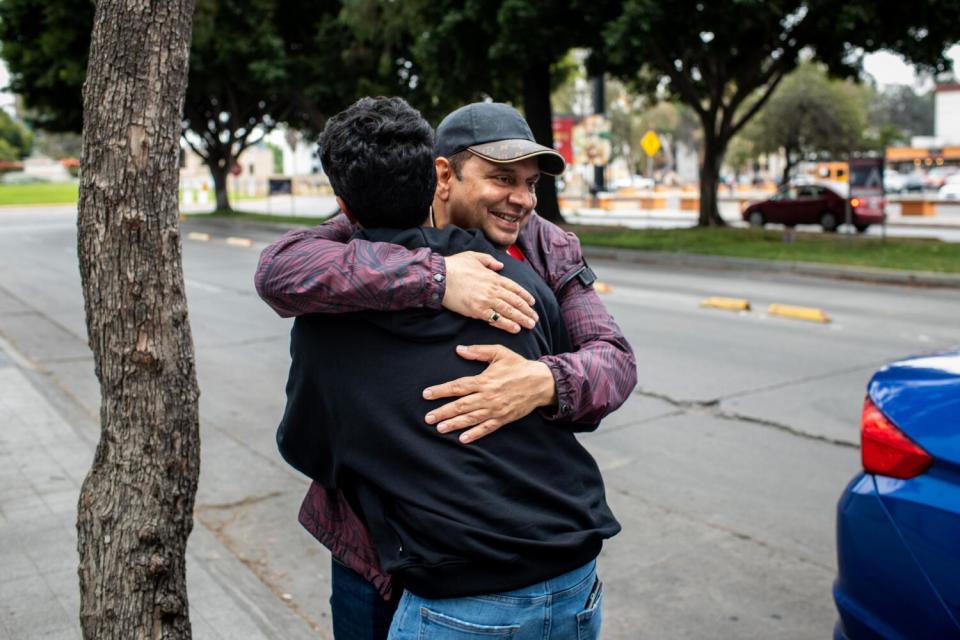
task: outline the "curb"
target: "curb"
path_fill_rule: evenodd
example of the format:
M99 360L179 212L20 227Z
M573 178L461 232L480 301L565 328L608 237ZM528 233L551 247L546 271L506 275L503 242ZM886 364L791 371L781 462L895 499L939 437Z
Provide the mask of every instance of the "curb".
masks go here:
M712 308L731 311L748 311L752 308L749 301L745 299L740 299L720 297L710 297L702 300L699 306L705 308Z
M767 315L777 316L810 322L823 323L828 323L831 321L828 315L822 309L816 308L802 307L777 303L769 305Z
M649 264L695 268L701 268L788 273L824 278L910 286L945 288L960 288L960 275L917 271L907 271L837 265L739 258L693 254L608 248L585 245L582 253L589 259L601 259L634 264Z

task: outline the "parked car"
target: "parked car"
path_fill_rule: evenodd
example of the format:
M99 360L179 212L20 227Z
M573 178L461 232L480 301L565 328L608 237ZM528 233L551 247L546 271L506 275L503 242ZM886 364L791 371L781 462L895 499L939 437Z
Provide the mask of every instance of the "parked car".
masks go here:
M612 181L610 185L612 189L626 188L651 189L655 186L655 181L651 178L643 176L637 176L635 175Z
M938 193L939 197L945 199L960 199L960 174L956 174L947 178L947 179L944 185L940 189Z
M903 191L909 193L922 193L925 189L924 178L926 177L921 172L915 171L906 175L905 183Z
M768 223L779 223L789 227L801 224L819 224L826 232L833 232L845 221L847 200L832 189L823 185L810 183L789 185L781 188L770 199L750 204L742 212L742 218L754 227L761 227ZM882 203L878 206L872 206L858 197L849 199L852 222L858 231L863 232L872 224L881 223L885 218Z
M904 359L881 368L869 382L861 420L861 454L863 470L855 476L841 496L837 509L838 576L832 590L839 617L834 632L835 640L910 638L960 638L960 431L960 349Z
M900 193L906 190L907 182L907 175L888 169L883 172L883 181L884 191L887 193Z
M950 166L935 167L929 170L923 180L924 188L931 190L937 190L945 184L947 179L957 173L957 168Z

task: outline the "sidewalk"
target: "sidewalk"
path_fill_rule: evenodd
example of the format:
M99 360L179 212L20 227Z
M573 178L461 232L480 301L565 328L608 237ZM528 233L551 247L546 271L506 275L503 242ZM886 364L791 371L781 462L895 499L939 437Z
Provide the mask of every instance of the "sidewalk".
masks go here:
M0 441L0 635L0 640L80 639L77 535L75 527L77 501L81 484L94 456L96 426L71 424L41 391L44 377L0 337L0 424L4 425ZM317 637L261 582L204 527L197 523L190 538L188 553L188 586L193 636L199 640L222 640Z

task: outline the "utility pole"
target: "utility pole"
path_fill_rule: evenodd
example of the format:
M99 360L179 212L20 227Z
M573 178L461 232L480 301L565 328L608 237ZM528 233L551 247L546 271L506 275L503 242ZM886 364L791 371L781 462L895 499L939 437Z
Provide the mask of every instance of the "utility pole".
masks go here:
M593 109L595 114L602 116L605 112L605 84L603 75L591 78L592 86ZM594 188L597 193L606 190L605 183L605 166L594 166Z

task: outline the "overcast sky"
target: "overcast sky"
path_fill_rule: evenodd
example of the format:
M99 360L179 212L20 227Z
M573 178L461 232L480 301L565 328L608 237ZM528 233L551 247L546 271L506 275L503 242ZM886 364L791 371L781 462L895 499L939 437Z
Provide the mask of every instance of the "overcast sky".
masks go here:
M928 77L919 79L912 66L904 62L899 55L883 51L867 55L864 60L864 72L874 78L879 85L902 84L916 85L922 89L928 89L932 84L932 80ZM8 75L5 64L0 59L0 107L13 114L14 99L10 93L1 90L8 84ZM955 69L960 73L960 44L954 46L948 51L948 55L953 61Z

